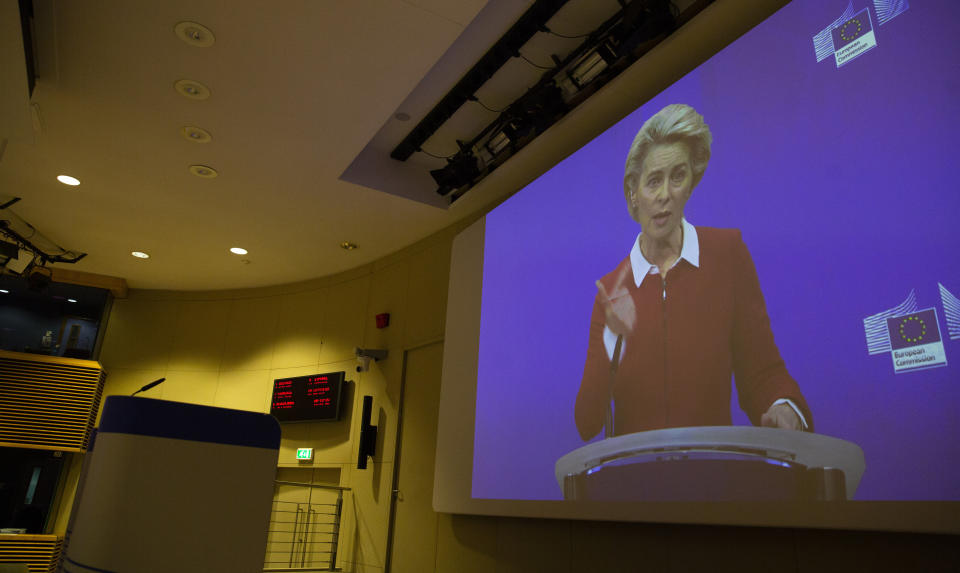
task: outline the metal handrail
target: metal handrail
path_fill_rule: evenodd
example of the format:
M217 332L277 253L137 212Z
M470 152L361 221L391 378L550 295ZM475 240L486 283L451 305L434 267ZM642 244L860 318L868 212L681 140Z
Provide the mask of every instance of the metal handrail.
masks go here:
M285 485L309 488L306 502L274 500L268 535L280 534L290 541L271 540L264 561L264 572L287 571L337 571L336 562L343 505L343 491L351 491L350 487L334 486L277 480L274 485L281 486ZM313 503L313 491L318 489L336 492L336 503ZM325 567L313 566L322 560L327 562ZM284 527L281 529L273 529L274 525ZM292 525L292 530L285 528ZM322 549L319 545L328 546ZM282 561L277 559L287 557ZM331 526L330 531L325 528ZM329 556L328 560L322 556Z
M337 490L344 491L349 491L353 488L342 486L335 486L320 484L316 484L296 482L282 481L276 480L274 483L278 485L291 485L307 487L319 489Z

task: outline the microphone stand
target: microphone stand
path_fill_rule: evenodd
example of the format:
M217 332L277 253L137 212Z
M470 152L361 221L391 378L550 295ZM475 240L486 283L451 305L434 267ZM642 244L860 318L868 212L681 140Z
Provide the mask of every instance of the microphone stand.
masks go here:
M614 412L613 408L614 396L614 384L619 364L623 339L623 335L618 335L614 350L610 368L610 373L608 385L608 396L604 428L604 438L610 438L614 436Z

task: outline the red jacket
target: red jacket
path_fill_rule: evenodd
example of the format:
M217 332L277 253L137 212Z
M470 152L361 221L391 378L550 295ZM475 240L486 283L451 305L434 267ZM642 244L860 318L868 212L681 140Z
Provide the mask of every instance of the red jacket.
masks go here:
M756 426L762 415L777 399L788 398L802 411L811 432L814 420L799 387L787 371L774 341L754 264L738 230L696 227L700 249L699 269L683 259L668 272L665 282L660 275L646 275L638 288L629 269L624 285L638 310L634 331L624 339L624 349L614 383L615 435L662 428L730 424L731 373L735 376L740 405ZM587 356L575 409L576 424L582 438L587 441L603 429L610 376L610 361L603 343L604 313L598 297L593 306ZM612 283L630 263L629 256L601 280L609 294L621 287Z

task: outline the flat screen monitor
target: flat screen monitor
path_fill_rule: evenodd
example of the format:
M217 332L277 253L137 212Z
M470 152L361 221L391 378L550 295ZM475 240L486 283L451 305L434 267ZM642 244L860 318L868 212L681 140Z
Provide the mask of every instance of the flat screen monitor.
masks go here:
M337 372L278 379L274 381L270 413L281 422L322 421L334 421L340 418L340 406L345 372Z

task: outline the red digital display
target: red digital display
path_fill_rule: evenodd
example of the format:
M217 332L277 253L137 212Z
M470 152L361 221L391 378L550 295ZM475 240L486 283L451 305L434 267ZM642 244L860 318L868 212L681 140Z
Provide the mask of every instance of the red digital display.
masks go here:
M270 411L279 421L319 421L339 419L340 401L345 374L342 372L319 374L291 378L275 379Z

